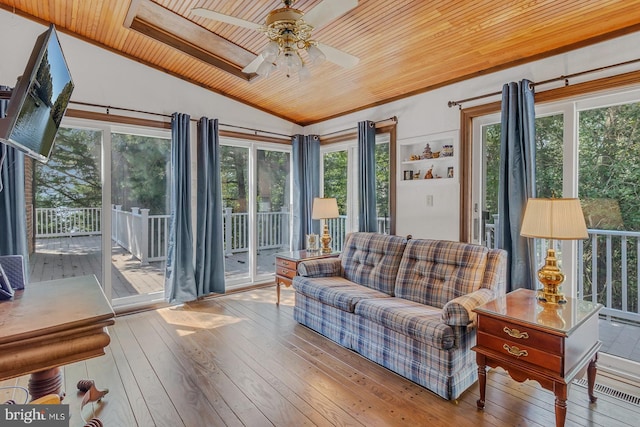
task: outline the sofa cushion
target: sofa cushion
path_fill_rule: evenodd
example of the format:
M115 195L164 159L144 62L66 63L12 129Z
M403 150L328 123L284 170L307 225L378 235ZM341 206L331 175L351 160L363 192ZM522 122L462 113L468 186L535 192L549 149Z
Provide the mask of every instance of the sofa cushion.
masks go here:
M344 272L344 277L353 282L388 294L393 295L398 270L407 241L402 237L372 233L358 232L349 234L346 238L340 258Z
M355 314L423 343L445 350L452 348L455 343L454 332L452 328L441 321L441 309L436 308L404 299L392 297L383 299L368 299L360 301L356 306Z
M441 308L449 301L457 297L473 292L481 287L487 261L487 248L482 246L449 241L419 239L409 241L404 252L398 273L395 290L395 296L434 307Z
M293 286L296 292L341 310L353 313L356 305L361 300L366 299L389 298L389 295L364 286L353 283L341 277L308 278L306 277L296 276L293 281Z

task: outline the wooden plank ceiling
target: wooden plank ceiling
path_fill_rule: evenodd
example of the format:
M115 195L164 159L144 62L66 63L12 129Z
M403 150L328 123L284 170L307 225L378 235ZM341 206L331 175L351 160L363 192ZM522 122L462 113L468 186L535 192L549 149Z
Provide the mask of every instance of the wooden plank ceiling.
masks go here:
M242 69L266 45L266 37L260 32L202 18L189 13L193 7L202 7L261 24L270 10L283 6L280 0L12 0L0 0L0 7L43 23L53 22L59 31L75 36L234 99L302 125L306 125L436 88L451 83L587 45L640 29L640 0L433 0L411 1L361 0L356 8L314 32L314 39L336 47L360 58L358 66L347 70L329 62L311 66L312 78L303 84L278 72L267 79L255 78L219 68L220 64L213 64L224 49L237 50L236 55L226 68ZM154 38L144 34L148 18L138 19L138 27L132 24L146 3L184 24L167 23L161 16L153 26ZM304 12L313 9L321 0L298 0L294 6ZM192 42L185 42L185 32L193 32Z

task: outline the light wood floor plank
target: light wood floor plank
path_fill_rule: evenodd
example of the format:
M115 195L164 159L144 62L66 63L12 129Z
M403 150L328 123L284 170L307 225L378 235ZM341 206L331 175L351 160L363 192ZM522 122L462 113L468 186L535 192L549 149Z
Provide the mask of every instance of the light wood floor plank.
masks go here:
M245 425L270 425L271 421L265 415L270 412L279 410L271 403L263 400L270 400L268 396L274 394L269 385L258 378L256 373L245 364L238 360L231 350L217 351L226 347L213 337L211 331L225 326L226 318L210 313L205 314L206 319L193 320L188 310L165 309L160 312L169 319L169 322L164 322L163 328L173 334L179 334L180 330L183 334L180 338L180 345L190 350L188 362L197 366L204 377L212 376L215 380L215 386L219 389L222 396L242 420ZM305 416L300 412L303 424L307 421ZM197 327L197 325L207 325L207 329ZM263 389L254 392L255 387ZM289 422L298 422L301 420L292 420ZM281 402L277 402L275 406L279 406ZM172 330L172 326L178 328Z
M123 317L116 320L116 324L112 327L116 332L120 341L122 348L126 350L125 354L127 362L136 379L153 420L153 425L170 427L179 426L184 424L174 405L173 397L168 394L164 388L162 382L147 359L135 336L129 327L129 322L139 320L135 317L127 318Z
M290 354L275 340L263 335L246 337L247 325L233 324L225 328L219 328L209 331L233 352L236 357L253 366L255 371L264 379L275 386L283 397L290 401L316 425L361 425L358 421L333 401L336 397L334 392L329 397L321 393L316 386L316 381L311 381L305 370L302 375L296 374L296 368L301 362L294 354ZM220 310L221 306L214 306L207 304L207 311ZM313 370L313 365L308 368ZM251 329L256 327L252 324Z
M190 426L200 426L203 419L209 420L212 425L222 425L223 421L199 388L197 379L191 376L150 324L148 320L155 313L145 313L133 321L127 321L129 327L136 338L145 356L171 400L184 424Z
M137 382L134 374L126 358L126 353L128 349L123 348L116 330L120 329L120 319L117 319L115 325L111 329L111 342L109 347L113 356L119 378L130 406L134 419L131 425L148 426L154 425L153 419L142 392ZM101 385L110 388L112 396L116 392L113 388L113 382L109 382ZM112 397L108 396L102 401L106 401Z
M227 426L254 425L264 425L269 421L242 392L229 379L212 361L207 352L202 349L195 337L186 337L180 332L184 330L184 325L175 323L181 316L172 316L172 323L166 322L158 315L149 317L150 323L184 367L197 382L199 388L220 415Z

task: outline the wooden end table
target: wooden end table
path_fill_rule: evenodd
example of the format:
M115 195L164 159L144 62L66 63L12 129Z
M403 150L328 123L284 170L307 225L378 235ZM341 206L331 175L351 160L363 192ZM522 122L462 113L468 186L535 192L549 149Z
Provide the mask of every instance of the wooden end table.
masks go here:
M519 289L475 309L478 324L477 344L473 349L477 354L480 394L477 405L480 410L485 407L486 367L503 367L513 379L519 382L529 379L537 381L542 387L555 393L555 419L557 427L564 427L566 416L566 405L568 387L576 376L583 375L586 369L588 378L588 394L592 403L596 401L593 391L596 374L597 353L601 346L598 330L598 313L602 305L567 297L567 303L558 305L539 303L536 298L536 291Z
M297 251L293 251L277 253L275 254L276 268L275 276L277 295L277 303L279 306L280 298L280 285L283 284L288 287L292 284L292 280L297 274L297 267L300 262L313 259L332 258L339 256L340 252L335 252L323 254L321 251L312 251L301 250Z

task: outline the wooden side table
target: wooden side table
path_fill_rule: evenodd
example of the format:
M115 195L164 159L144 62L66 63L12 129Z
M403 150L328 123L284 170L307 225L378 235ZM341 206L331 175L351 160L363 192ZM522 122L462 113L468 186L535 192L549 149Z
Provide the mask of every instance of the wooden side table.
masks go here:
M564 426L566 415L566 404L568 387L575 377L583 374L586 368L588 377L588 392L592 404L596 399L593 393L596 372L597 353L601 346L598 333L598 313L602 305L567 297L568 303L558 305L539 303L536 298L536 291L519 289L475 309L478 323L477 344L473 349L477 352L477 358L480 392L480 399L476 402L479 410L485 407L486 367L503 367L515 381L523 382L528 379L538 381L542 387L555 393L555 418L557 427Z
M280 285L283 284L288 287L292 284L292 280L297 274L297 267L300 262L313 259L330 258L337 257L340 252L333 252L328 254L324 254L319 251L312 251L301 250L297 251L293 251L277 253L275 255L276 271L275 276L277 295L277 305L280 301Z

